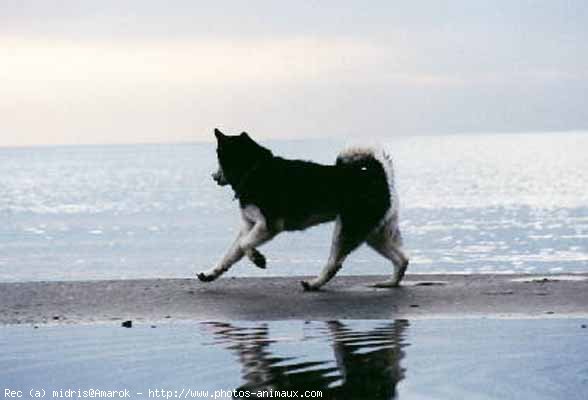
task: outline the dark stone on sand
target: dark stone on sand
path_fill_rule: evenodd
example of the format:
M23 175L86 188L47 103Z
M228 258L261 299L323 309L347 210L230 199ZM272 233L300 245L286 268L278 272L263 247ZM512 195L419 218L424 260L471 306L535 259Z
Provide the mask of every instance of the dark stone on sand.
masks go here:
M121 326L127 328L131 328L132 326L132 320L126 320L121 323Z

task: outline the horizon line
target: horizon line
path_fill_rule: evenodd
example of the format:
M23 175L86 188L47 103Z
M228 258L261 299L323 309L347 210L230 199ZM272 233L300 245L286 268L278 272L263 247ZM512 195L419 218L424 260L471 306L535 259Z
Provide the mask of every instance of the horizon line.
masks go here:
M80 143L70 143L66 142L60 143L16 144L0 144L0 149L19 149L40 148L63 147L121 146L158 145L206 144L214 143L212 137L210 140L202 139L179 140L163 141L113 142L100 143L96 142ZM588 134L588 128L584 129L552 130L539 131L541 130L507 131L445 132L434 133L430 132L397 134L385 138L381 136L373 136L372 139L385 140L392 140L397 138L418 137L453 136L483 136L506 135L518 135L571 134ZM282 137L266 137L262 136L257 139L261 141L277 141L281 142L294 141L319 141L338 140L342 141L351 140L357 140L358 136L350 135L340 135L342 136L308 137L300 137L296 138Z

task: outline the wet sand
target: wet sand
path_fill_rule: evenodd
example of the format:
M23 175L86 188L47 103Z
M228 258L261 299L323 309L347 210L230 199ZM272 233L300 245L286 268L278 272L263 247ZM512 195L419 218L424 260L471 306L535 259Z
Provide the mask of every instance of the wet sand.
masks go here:
M266 278L224 278L212 283L202 283L194 279L138 280L63 282L0 283L0 324L29 324L78 323L125 320L142 321L173 320L285 320L289 319L308 320L430 318L511 318L588 317L588 274L566 275L409 275L399 289L375 289L367 285L386 279L384 276L339 276L321 292L303 292L299 283L300 277Z

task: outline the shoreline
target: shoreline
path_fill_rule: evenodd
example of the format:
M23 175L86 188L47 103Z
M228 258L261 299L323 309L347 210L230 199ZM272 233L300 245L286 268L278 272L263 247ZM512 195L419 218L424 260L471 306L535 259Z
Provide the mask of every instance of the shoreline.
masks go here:
M43 324L65 324L131 321L135 322L236 320L249 321L272 320L295 320L470 318L588 318L588 273L575 274L473 274L469 275L449 274L424 275L408 274L399 289L376 289L367 285L384 280L387 276L338 276L320 292L304 292L299 283L302 277L224 278L212 283L202 283L195 279L163 279L0 283L0 325Z

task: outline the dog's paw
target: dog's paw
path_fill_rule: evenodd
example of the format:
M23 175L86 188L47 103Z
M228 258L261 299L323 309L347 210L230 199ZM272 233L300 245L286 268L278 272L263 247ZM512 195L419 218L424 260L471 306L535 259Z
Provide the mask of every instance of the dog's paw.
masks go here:
M253 249L248 252L248 257L254 264L256 266L259 268L264 269L266 268L266 259L264 255L257 250Z
M215 277L211 275L207 275L203 272L197 274L197 277L200 281L205 282L210 282L214 280L215 278Z
M318 291L319 289L319 288L312 285L309 282L305 281L300 281L301 286L303 287L304 291Z

